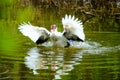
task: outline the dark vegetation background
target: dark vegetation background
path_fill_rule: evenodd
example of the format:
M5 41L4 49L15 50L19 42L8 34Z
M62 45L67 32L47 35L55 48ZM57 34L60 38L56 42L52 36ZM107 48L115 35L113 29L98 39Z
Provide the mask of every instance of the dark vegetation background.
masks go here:
M62 25L61 22L61 18L64 17L65 14L69 14L74 15L80 19L81 19L84 25L85 31L106 31L119 32L120 30L120 0L1 0L0 5L0 24L1 26L6 25L7 27L12 26L16 26L23 22L30 22L34 25L44 26L48 28L52 24L57 24L60 30Z

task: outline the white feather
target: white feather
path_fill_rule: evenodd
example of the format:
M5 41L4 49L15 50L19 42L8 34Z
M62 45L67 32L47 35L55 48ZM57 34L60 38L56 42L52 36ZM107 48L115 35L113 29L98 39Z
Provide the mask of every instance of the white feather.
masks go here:
M83 25L80 19L79 21L78 18L73 17L75 16L68 15L64 15L66 16L62 18L63 29L64 27L65 29L65 25L69 25L69 26L71 29L71 33L74 34L80 38L80 39L85 40L85 35L83 29Z
M29 37L33 42L36 42L41 35L44 35L42 34L43 32L44 29L49 35L50 32L46 29L42 27L39 27L33 26L29 23L27 23L29 24L25 23L18 26L20 27L18 28L21 33L25 36Z

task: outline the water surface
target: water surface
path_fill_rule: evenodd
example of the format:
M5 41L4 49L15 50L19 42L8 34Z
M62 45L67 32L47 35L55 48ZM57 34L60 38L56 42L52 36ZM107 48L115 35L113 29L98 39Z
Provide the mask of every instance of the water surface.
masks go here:
M120 57L119 52L120 54L120 44L119 39L120 41L120 34L118 33L86 33L86 40L84 43L80 43L80 46L75 43L73 44L75 45L68 48L61 48L53 47L51 46L51 42L48 41L48 42L38 47L30 40L20 34L16 36L11 36L14 34L8 34L7 32L3 34L7 34L9 36L3 35L0 41L1 42L0 49L0 80L24 80L22 79L31 80L119 80L120 78Z

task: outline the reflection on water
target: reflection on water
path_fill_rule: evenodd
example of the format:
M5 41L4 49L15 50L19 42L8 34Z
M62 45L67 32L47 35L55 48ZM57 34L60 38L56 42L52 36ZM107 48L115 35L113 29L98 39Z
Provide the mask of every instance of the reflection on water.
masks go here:
M30 49L27 53L28 54L25 58L25 65L30 69L31 69L34 75L39 74L41 74L37 71L44 69L48 69L52 71L52 72L50 73L54 75L54 79L52 80L56 79L54 80L58 79L62 79L61 76L62 75L69 75L69 72L73 70L75 65L77 65L81 64L83 56L83 55L87 53L92 54L100 54L108 52L118 52L116 51L120 50L120 45L112 47L102 47L102 45L101 44L96 42L87 41L83 43L81 43L78 45L76 45L76 43L74 43L75 45L72 46L72 48L66 49L65 48L63 52L60 48L59 48L55 50L54 51L51 47L50 51L40 51L42 50L38 47L34 47ZM48 43L44 43L47 45L51 44L50 43L49 41ZM75 51L72 51L73 50ZM69 59L66 59L67 58Z
M0 80L2 79L6 79L10 78L9 73L10 71L6 65L1 65L0 63Z
M65 54L58 50L57 53L57 55L55 52L49 51L45 52L41 52L39 48L35 47L33 48L32 48L27 52L28 56L25 57L25 63L28 68L33 70L33 74L38 74L37 70L42 69L51 69L49 70L54 71L55 80L56 79L61 79L60 75L64 75L68 74L68 72L72 70L73 69L75 68L73 66L80 63L77 62L77 59L79 62L82 58L82 54L79 53L75 55L75 54L73 55L71 59L67 60L65 60ZM79 57L76 56L80 55L79 56Z

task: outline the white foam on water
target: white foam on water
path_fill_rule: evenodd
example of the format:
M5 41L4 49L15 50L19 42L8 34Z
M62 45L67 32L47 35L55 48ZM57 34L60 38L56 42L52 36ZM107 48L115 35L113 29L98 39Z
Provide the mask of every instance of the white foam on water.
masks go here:
M49 41L44 43L41 45L48 47L54 46L53 45L53 43Z
M80 43L75 42L73 47L80 48L82 48L81 52L84 53L97 54L108 52L115 52L119 50L120 50L120 45L112 46L104 46L101 44L97 42L91 41L87 41L82 43L78 42ZM76 44L77 44L77 45L76 46Z
M93 41L77 42L75 40L70 47L74 48L78 48L82 49L81 52L86 53L94 54L98 54L108 52L114 52L120 50L120 45L112 46L104 46L101 44L97 42ZM53 45L53 43L51 42L45 42L45 43L41 45L48 47L54 46Z

